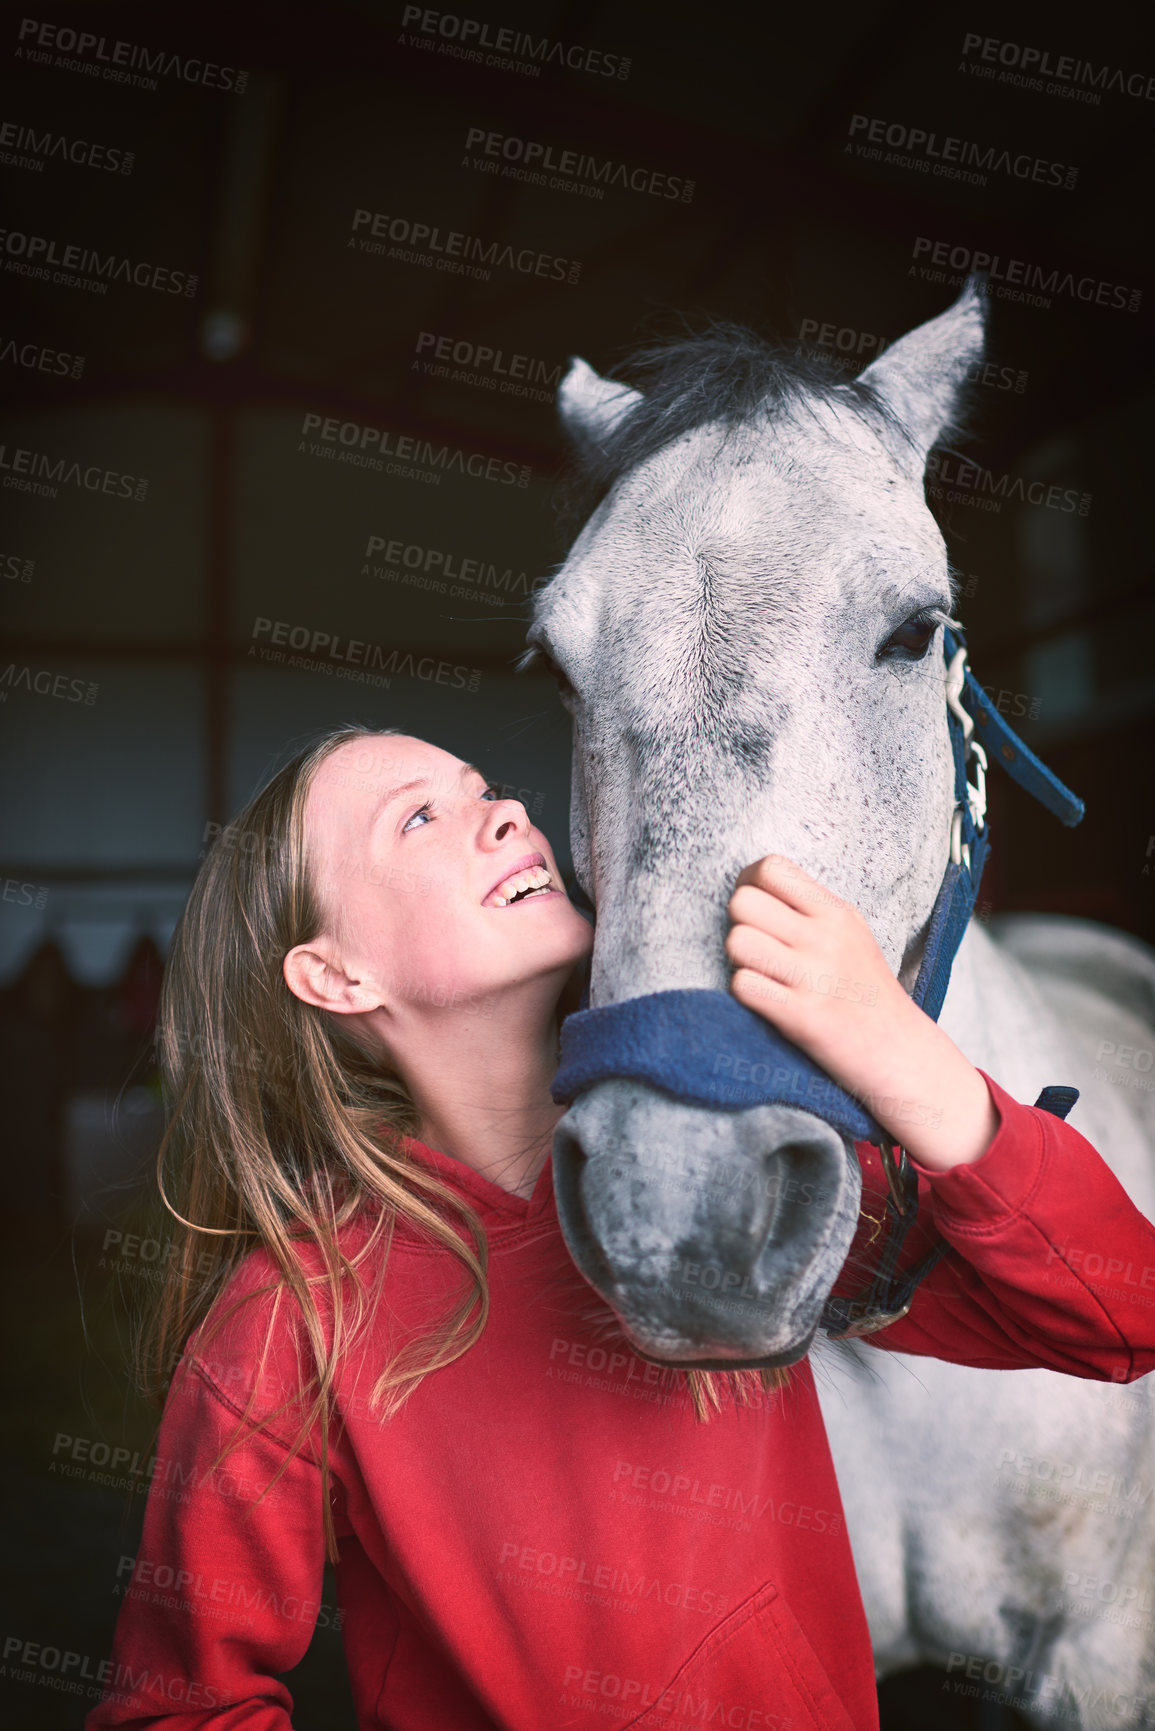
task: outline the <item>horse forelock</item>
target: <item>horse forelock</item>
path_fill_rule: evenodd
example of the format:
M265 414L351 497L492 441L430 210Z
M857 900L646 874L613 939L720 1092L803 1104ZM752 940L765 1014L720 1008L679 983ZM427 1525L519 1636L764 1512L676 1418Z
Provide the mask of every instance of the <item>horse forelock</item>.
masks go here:
M582 443L575 452L563 494L568 513L583 520L628 475L686 435L713 423L726 431L822 408L831 409L888 443L906 441L907 431L889 403L867 382L846 379L832 364L783 345L772 344L744 325L718 321L698 333L636 349L611 374L635 384L642 396L600 441Z

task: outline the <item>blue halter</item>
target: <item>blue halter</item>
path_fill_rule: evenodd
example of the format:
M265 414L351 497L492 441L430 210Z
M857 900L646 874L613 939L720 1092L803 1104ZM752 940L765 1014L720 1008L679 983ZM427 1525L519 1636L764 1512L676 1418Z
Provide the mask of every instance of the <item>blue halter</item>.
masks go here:
M735 1111L769 1103L801 1108L821 1118L852 1139L889 1146L891 1139L870 1111L870 1100L852 1097L800 1049L726 991L681 989L654 993L596 1008L584 1008L566 1018L561 1029L561 1061L550 1089L555 1102L567 1104L584 1091L610 1078L632 1078L656 1087L686 1103ZM930 918L922 960L912 994L914 1002L937 1021L947 991L952 965L973 909L989 847L985 787L988 751L1010 776L1069 827L1081 821L1085 806L1008 727L967 667L965 647L948 626L942 629L949 726L955 774L951 853ZM966 778L973 763L976 783Z

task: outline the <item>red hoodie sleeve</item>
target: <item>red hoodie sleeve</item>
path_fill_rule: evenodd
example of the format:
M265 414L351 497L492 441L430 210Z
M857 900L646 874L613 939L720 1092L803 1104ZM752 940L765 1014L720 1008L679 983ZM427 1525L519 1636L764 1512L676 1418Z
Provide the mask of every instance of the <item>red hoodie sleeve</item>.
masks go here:
M313 1459L299 1453L264 1497L257 1500L286 1460L287 1444L250 1425L221 1466L216 1458L237 1429L245 1402L234 1406L202 1365L186 1356L165 1407L138 1556L121 1558L119 1578L124 1593L103 1700L87 1716L85 1729L160 1726L173 1731L285 1731L291 1725L292 1696L276 1674L293 1668L307 1651L320 1607L324 1563L320 1470Z
M1000 1118L999 1129L979 1160L938 1174L919 1166L919 1215L900 1260L900 1272L918 1262L939 1236L953 1249L920 1284L907 1317L866 1338L878 1347L983 1368L1048 1368L1083 1377L1127 1383L1155 1369L1155 1227L1140 1213L1095 1148L1074 1128L1047 1111L1022 1105L981 1070ZM883 1217L886 1188L876 1147L861 1143L864 1216ZM874 1258L867 1242L875 1226L864 1217L835 1291L860 1289Z

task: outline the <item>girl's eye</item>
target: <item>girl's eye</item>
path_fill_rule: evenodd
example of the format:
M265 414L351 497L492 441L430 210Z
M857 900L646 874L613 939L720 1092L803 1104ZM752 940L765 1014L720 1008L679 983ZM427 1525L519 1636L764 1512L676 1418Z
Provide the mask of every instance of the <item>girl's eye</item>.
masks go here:
M916 614L910 617L892 633L879 649L876 658L880 660L918 661L924 658L935 633L937 622L935 618Z
M409 830L417 818L432 819L432 802L426 802L411 815L402 828L402 834ZM487 783L479 797L499 800L505 796L499 784ZM415 827L426 827L423 823Z
M431 816L431 805L427 802L411 815L403 826L402 833L408 831L413 824L416 818L426 816Z

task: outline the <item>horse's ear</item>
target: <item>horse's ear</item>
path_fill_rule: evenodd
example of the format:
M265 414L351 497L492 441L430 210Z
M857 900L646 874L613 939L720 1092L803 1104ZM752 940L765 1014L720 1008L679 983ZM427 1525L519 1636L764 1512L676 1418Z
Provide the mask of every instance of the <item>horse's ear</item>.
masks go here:
M956 302L939 316L919 326L895 342L859 375L858 383L871 385L908 432L912 444L903 455L904 466L911 466L921 477L927 454L939 438L951 428L962 404L967 376L983 355L987 306L982 277L971 274Z
M560 416L565 429L578 445L599 447L621 418L641 400L641 394L635 389L602 377L581 358L572 357L569 369L558 388L557 401Z

